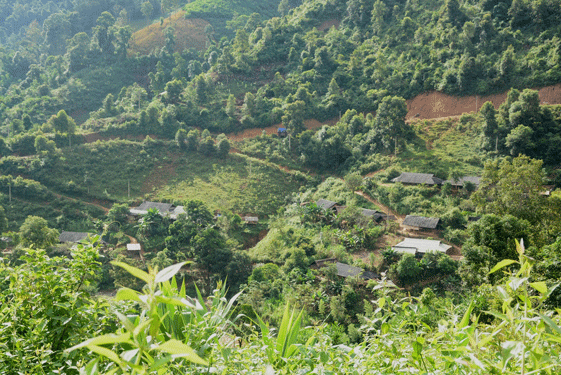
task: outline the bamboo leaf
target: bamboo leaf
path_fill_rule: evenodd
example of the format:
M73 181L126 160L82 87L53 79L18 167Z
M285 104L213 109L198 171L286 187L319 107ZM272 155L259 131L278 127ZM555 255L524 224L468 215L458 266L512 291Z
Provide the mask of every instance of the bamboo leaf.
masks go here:
M118 266L124 269L132 275L142 280L146 283L148 284L152 281L152 276L142 270L124 263L125 262L112 261L111 264L117 266Z
M179 263L178 263L165 268L163 270L159 271L155 277L155 282L157 283L161 283L169 280L178 273L182 266L188 263L187 261Z
M495 265L489 272L489 274L491 274L505 267L514 263L518 263L517 261L509 259L504 259Z
M474 302L473 299L470 303L470 304L457 328L461 329L467 326L469 323L470 316L472 311L473 311L474 306Z

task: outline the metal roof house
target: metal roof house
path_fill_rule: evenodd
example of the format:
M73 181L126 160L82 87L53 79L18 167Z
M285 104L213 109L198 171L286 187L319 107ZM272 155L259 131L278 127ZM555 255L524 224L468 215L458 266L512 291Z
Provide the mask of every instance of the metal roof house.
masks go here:
M89 235L94 236L95 234L94 233L80 232L76 232L62 231L59 236L59 242L64 243L79 243L83 240L85 240Z
M127 251L136 252L140 252L141 250L141 244L137 243L130 243L126 245L127 247Z
M440 219L436 218L425 217L421 216L407 215L402 224L402 225L408 229L416 230L429 229L437 229Z
M473 176L464 176L458 179L452 179L444 181L443 184L445 183L449 183L454 187L459 188L463 188L466 182L469 182L476 186L476 190L479 186L481 181L481 177Z
M59 243L72 243L76 244L80 243L85 240L90 236L93 237L98 235L94 233L82 232L78 232L62 231L59 236ZM104 245L107 243L101 239L101 235L95 243Z
M157 209L161 216L166 216L176 220L181 213L185 213L183 206L175 206L171 203L149 202L145 201L137 207L130 209L130 214L134 216L139 216L146 215L150 209Z
M258 217L256 216L246 216L242 217L242 220L248 224L252 224L254 225L258 223L259 221Z
M409 253L415 255L422 255L430 251L436 251L446 253L452 248L452 246L445 244L438 240L432 240L412 238L405 238L402 242L392 247L393 250L400 253Z
M328 210L335 210L337 205L337 202L335 202L323 199L319 199L316 203L317 206L323 209Z
M316 260L314 268L321 268L326 266L330 264L335 264L337 271L337 276L344 277L353 277L358 276L362 279L367 280L371 279L380 278L380 276L370 271L366 271L361 268L348 265L348 264L337 262L335 258L326 258L328 259Z
M387 220L387 219L391 220L395 220L395 217L386 215L385 213L374 210L361 208L360 211L363 216L371 218L378 223L383 220Z
M404 172L403 172L402 171L401 175L391 180L393 182L400 182L404 184L418 185L422 184L431 185L441 185L443 182L443 180L439 178L434 176L434 174Z

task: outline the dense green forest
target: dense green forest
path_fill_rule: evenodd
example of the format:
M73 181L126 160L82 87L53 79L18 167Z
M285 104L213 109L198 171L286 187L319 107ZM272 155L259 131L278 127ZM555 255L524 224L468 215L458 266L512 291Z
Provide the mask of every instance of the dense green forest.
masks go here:
M256 2L241 0L0 1L0 374L182 374L186 373L305 374L423 373L446 374L552 374L560 372L561 244L561 103L547 103L534 88L561 84L561 0L271 0ZM423 119L408 115L408 100L433 90L456 96L506 94L502 104L482 103L478 111L447 118ZM441 242L449 251L411 254L391 249L408 236ZM438 228L422 233L405 228L406 214L439 219ZM393 183L402 172L431 173L441 185ZM91 233L81 244L61 243L59 235L70 232ZM130 212L145 200L162 204L135 217ZM478 183L455 184L465 176L479 176ZM184 48L181 39L203 41ZM319 200L332 201L334 210L324 208ZM164 204L180 213L163 213ZM139 255L127 248L139 244Z

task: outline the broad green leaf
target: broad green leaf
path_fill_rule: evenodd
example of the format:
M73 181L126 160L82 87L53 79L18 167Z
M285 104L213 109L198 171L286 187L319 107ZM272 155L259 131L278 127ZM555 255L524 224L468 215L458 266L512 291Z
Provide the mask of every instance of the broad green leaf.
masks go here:
M538 315L547 323L547 324L550 328L554 330L557 334L561 336L561 329L552 319L545 315L541 314Z
M519 256L522 256L524 254L525 250L524 241L522 237L519 243L519 241L515 239L516 247L516 251L518 252Z
M96 337L85 341L66 350L69 352L79 348L85 347L91 345L102 345L120 343L130 343L130 333L125 333L120 335L109 334Z
M512 277L508 285L511 287L512 291L517 291L520 286L523 285L524 282L527 281L527 278L522 278Z
M129 288L120 288L117 293L115 297L115 301L127 300L139 302L141 302L138 292L133 290Z
M163 303L176 306L189 306L184 302L188 302L184 299L180 300L180 299L168 297L160 296L156 296L155 299L158 303Z
M152 321L152 319L148 319L140 324L136 327L134 328L133 333L134 337L136 337L141 333L139 332L143 332L147 326L149 326Z
M177 340L172 339L156 347L155 349L161 351L171 354L174 358L177 357L185 358L191 362L203 365L208 366L208 363L197 355L193 349L187 345Z
M522 353L525 347L523 342L517 341L507 341L501 344L502 347L501 356L503 360L503 371L505 371L508 363L513 357L517 356Z
M84 369L86 375L94 375L99 373L98 366L99 358L96 358L88 363L86 367Z
M530 283L530 286L540 293L543 294L547 294L547 286L545 282L533 282L535 283Z
M146 283L148 284L151 282L152 278L149 274L142 270L124 263L125 262L112 261L111 264L118 266L124 269L132 275L142 280Z
M134 325L128 317L118 312L115 312L115 313L120 321L123 325L129 332L134 330Z
M380 297L377 302L377 303L379 307L379 308L383 308L385 304L386 301L384 297Z
M155 280L156 283L161 283L165 281L169 280L178 273L182 266L188 263L187 261L179 263L178 263L165 268L157 273Z
M160 369L163 366L168 363L172 360L172 357L170 356L166 356L156 360L150 367L149 369L149 373L151 373L155 371Z
M489 274L491 274L505 267L514 263L518 263L517 261L509 259L504 259L495 265L489 272Z
M89 349L93 352L106 357L112 361L120 366L122 365L122 362L118 355L114 352L113 351L106 348L95 345L89 345L88 348Z
M417 356L421 355L423 347L423 345L417 341L416 341L411 345L413 346L414 354Z

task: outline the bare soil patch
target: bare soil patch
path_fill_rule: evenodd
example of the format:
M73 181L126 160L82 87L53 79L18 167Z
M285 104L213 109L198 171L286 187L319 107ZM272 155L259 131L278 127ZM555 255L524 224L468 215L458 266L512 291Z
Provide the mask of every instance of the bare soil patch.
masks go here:
M284 127L281 123L264 128L256 128L246 129L240 132L236 133L232 133L228 134L228 138L232 141L241 141L245 139L258 137L262 135L264 130L267 135L272 135L277 134L278 128ZM304 121L305 128L311 130L319 128L325 125L333 126L338 122L339 118L337 117L321 122L315 119L309 119Z
M206 46L206 36L203 29L210 23L202 19L185 19L185 11L179 11L164 20L162 24L156 23L150 25L134 33L130 41L129 55L133 55L137 53L144 55L151 53L155 48L162 48L165 44L164 30L169 26L173 26L175 29L176 50L184 50L190 48L194 48L198 50L204 50Z
M162 186L166 184L169 179L175 177L176 173L176 169L177 161L181 155L175 153L171 155L171 160L152 169L150 173L144 181L141 188L141 193L144 194L152 192L154 188Z
M497 108L507 99L507 92L497 94L481 96L480 95L459 97L452 96L436 91L432 91L421 94L414 98L407 101L408 112L406 119L410 121L417 119L436 119L462 115L464 113L475 112L479 110L485 102L490 101ZM539 88L535 88L539 93L541 104L561 104L561 83L556 85Z

